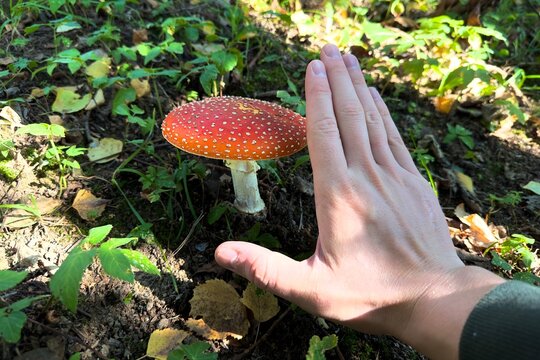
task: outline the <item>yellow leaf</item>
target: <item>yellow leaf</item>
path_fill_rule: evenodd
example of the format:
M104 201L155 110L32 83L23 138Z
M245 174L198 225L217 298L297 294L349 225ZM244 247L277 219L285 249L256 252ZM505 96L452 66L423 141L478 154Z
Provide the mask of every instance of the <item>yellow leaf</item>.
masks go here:
M43 89L41 88L33 88L31 91L30 98L39 98L45 96L45 93Z
M486 248L490 245L498 241L489 227L485 220L477 214L473 214L466 217L466 219L469 223L470 229L473 236L475 240L474 245L479 247Z
M93 96L91 94L87 94L82 97L73 90L67 87L61 87L56 89L56 98L52 105L52 110L56 112L65 113L70 113L77 112L85 108Z
M98 89L95 94L93 98L88 104L85 109L86 110L91 110L95 108L100 105L103 105L105 102L104 94L102 89Z
M77 193L73 202L72 206L77 212L82 219L89 221L93 221L101 215L105 209L106 205L109 201L99 198L95 197L90 191L85 189L80 189Z
M160 330L156 330L151 333L147 346L146 355L147 356L155 358L159 360L166 360L169 353L179 345L180 345L185 338L190 334L186 331L169 328Z
M149 80L133 79L130 82L131 87L135 90L137 97L138 98L142 97L150 93L150 89Z
M208 340L216 340L227 341L229 337L234 338L239 340L243 337L235 333L224 331L218 331L212 328L205 323L203 319L197 319L189 318L185 321L185 325L192 331L196 334Z
M472 178L462 172L455 170L454 169L454 173L456 176L457 180L462 187L466 189L469 193L474 194L475 192Z
M230 336L240 339L247 334L249 327L249 323L245 307L240 300L240 297L234 288L222 280L212 279L198 286L194 290L193 296L190 301L191 307L190 316L194 318L201 317L205 324L212 330L221 333L230 333Z
M264 322L274 317L280 311L277 298L271 293L256 287L253 283L249 283L243 294L241 301L244 305L252 311L255 319L259 322Z
M111 138L103 138L98 142L92 143L88 150L87 155L89 159L93 162L100 163L104 163L112 160L116 158L121 152L123 148L123 141Z
M61 116L57 115L49 115L48 118L50 123L52 124L61 125L63 126L64 124L64 122Z
M456 98L452 96L439 96L434 98L433 102L436 110L441 113L445 114L449 114L453 109Z
M11 106L6 106L1 109L0 114L0 118L4 118L6 120L11 124L16 125L20 125L21 123L21 119L17 112L10 107Z
M110 70L111 59L107 56L104 57L99 59L90 64L86 69L86 74L93 78L98 78L107 76Z

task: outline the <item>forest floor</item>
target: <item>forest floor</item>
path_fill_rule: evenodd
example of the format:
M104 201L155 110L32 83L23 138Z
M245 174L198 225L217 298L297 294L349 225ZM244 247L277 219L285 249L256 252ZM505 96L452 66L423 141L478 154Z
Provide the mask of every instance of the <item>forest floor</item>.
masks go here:
M195 287L209 279L223 279L241 293L247 284L244 280L217 266L213 256L215 248L226 239L246 239L256 242L268 237L278 250L295 258L306 257L316 246L317 232L310 163L294 165L308 150L277 161L259 172L261 194L268 207L265 219L255 218L227 209L218 220L208 222L208 216L218 204L231 204L233 197L229 171L222 162L182 153L182 160L194 160L205 167L204 177L192 172L184 184L193 206L187 206L186 192L182 191L168 204L179 209L172 218L164 214L165 201L150 202L135 173L115 171L138 149L136 144L127 142L137 130L134 126L111 116L107 106L64 116L64 124L70 131L62 143L87 147L89 138L111 137L124 140L124 151L117 157L103 164L80 160L82 172L68 176L68 186L60 196L54 175L36 175L25 159L25 149L44 145L29 136L16 136L17 168L25 175L10 183L0 180L0 198L3 204L17 203L31 195L54 210L38 219L30 219L22 226L4 226L0 238L0 269L28 270L30 275L13 292L14 299L50 293L47 285L55 269L90 228L112 223L114 237L125 237L140 224L131 207L151 226L156 240L140 240L136 247L161 269L161 277L136 271L134 283L113 279L104 273L96 261L83 276L77 312L71 313L55 301L41 301L27 310L28 320L18 344L2 344L2 359L62 359L79 351L84 359L138 359L145 356L149 336L154 330L168 328L187 329L185 322L190 316L190 301ZM458 107L448 114L438 113L430 100L410 89L403 91L384 85L383 95L410 150L425 148L434 157L427 167L438 187L440 203L448 220L456 250L465 263L481 266L507 277L512 275L492 265L490 257L483 254L483 248L475 246L467 227L456 216L455 210L462 202L469 213L476 213L494 227L494 233L503 238L511 234L522 234L540 240L540 197L521 188L530 181L540 181L540 135L538 118L533 118L521 129L504 128L488 133L484 121L490 108L484 104ZM252 319L248 334L240 340L212 340L212 348L222 359L300 359L305 357L311 336L336 334L339 339L338 347L325 353L328 359L414 359L423 357L411 348L390 337L364 335L319 319L279 299L280 313L269 321L259 324ZM240 95L276 101L275 90L287 88L286 79L272 77L273 64L250 67L250 77L228 79L228 95ZM309 45L295 40L294 34L269 35L272 51L287 71L301 79L305 66L315 54L296 50ZM143 171L160 157L173 169L179 163L175 151L156 130L151 139L156 153L139 152L129 163L129 167ZM87 188L107 206L94 221L83 220L72 204L77 192ZM52 99L46 96L12 106L25 122L46 122ZM160 106L165 113L187 99L160 84L157 92L138 100L139 106L150 109ZM39 31L31 35L32 40L22 51L30 58L45 58L52 55L50 33ZM443 142L448 130L447 124L461 125L472 131L474 146L473 154L460 142ZM18 96L27 96L41 81L23 75L10 85ZM81 80L67 72L56 72L52 84L77 85ZM493 196L502 198L517 191L521 197L512 204L497 202ZM130 39L133 29L128 21L119 24L121 35ZM465 174L472 182L472 186L458 174ZM6 39L1 39L0 46L7 46ZM105 21L96 14L96 23ZM292 40L280 42L275 37ZM106 97L113 96L109 87Z

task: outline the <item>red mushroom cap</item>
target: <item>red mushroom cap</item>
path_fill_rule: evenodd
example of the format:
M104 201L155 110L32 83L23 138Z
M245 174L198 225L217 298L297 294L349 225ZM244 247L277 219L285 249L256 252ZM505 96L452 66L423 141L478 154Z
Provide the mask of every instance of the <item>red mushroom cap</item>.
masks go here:
M173 109L167 116L162 125L162 132L165 139L173 145L189 153L204 156L210 158L236 160L257 160L277 158L290 155L304 148L307 144L305 119L297 113L273 103L254 99L229 96L207 98L201 101L192 102Z

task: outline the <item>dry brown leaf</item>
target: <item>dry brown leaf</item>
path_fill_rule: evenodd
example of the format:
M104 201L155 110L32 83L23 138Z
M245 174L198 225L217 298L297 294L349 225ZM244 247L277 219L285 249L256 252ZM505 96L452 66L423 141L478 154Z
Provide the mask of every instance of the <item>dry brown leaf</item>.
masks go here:
M223 332L217 331L213 329L205 323L203 319L197 319L189 318L185 321L185 325L192 331L198 335L208 340L217 340L226 341L229 337L237 339L242 339L243 336L241 336L235 333L227 332Z
M85 110L91 110L97 107L98 106L102 105L105 103L105 99L104 94L102 89L98 89L95 94L86 107Z
M22 209L14 209L4 216L3 225L11 229L28 227L36 223L40 219L32 214ZM51 213L59 207L62 203L59 199L43 198L37 198L35 202L29 201L25 204L28 206L34 208L38 211L40 215L46 215Z
M64 122L61 116L57 115L49 115L48 117L50 124L62 125L63 127L64 123Z
M460 221L469 226L469 228L471 235L468 239L473 246L485 249L492 244L499 241L499 240L484 219L477 214L468 214L465 210L463 204L459 204L454 211L454 213L460 220Z
M148 33L147 29L133 29L132 32L132 40L133 44L137 45L137 44L148 41Z
M87 221L93 221L98 218L102 214L105 209L106 205L109 201L99 198L95 197L90 191L85 189L80 189L77 193L73 202L72 206L78 213L80 217Z
M169 353L178 346L179 346L186 337L190 335L187 331L180 330L169 328L160 330L156 330L152 332L148 341L146 353L147 356L155 358L159 360L166 360Z
M240 300L240 297L234 288L222 280L216 279L212 279L196 287L192 298L190 301L191 307L190 316L194 318L202 317L205 323L212 329L218 332L230 333L234 337L239 339L247 334L249 327L249 322L247 318L246 309Z
M29 97L30 98L40 98L46 95L43 89L41 88L33 88Z
M21 124L21 119L17 112L12 108L9 106L4 106L0 111L0 118L3 118L8 121L8 123L12 125L13 126L20 126Z
M264 322L274 317L278 313L280 309L277 298L272 294L255 286L253 283L249 283L243 293L241 300L242 303L253 312L254 318L259 322Z
M118 155L122 152L123 146L123 142L120 140L112 138L103 138L98 141L91 143L87 152L87 155L90 161L98 163L103 163L111 161L118 157Z

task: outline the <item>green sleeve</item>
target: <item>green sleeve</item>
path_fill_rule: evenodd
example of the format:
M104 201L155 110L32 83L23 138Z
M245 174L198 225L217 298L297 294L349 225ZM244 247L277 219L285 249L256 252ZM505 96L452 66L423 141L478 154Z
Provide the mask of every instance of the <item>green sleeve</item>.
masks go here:
M486 359L493 360L540 359L540 288L520 281L508 281L496 287L483 297L470 314L463 329L460 342L460 360L481 360Z

